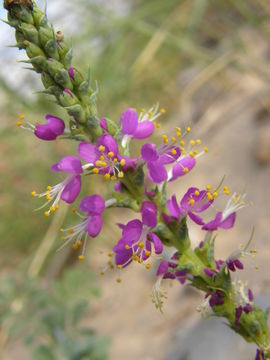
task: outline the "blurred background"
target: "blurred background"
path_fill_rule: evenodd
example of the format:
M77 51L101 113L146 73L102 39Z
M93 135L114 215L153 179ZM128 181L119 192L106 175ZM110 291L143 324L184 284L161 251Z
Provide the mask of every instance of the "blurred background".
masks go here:
M47 4L48 16L56 30L61 29L67 38L71 38L74 49L74 64L86 71L90 65L93 81L97 80L99 88L99 114L117 120L125 107L148 108L158 102L168 111L162 120L162 133L182 124L191 124L194 137L199 138L209 147L209 154L201 159L193 172L170 187L169 192L181 197L189 186L217 185L222 177L226 174L226 184L234 191L246 191L251 205L239 213L235 228L229 232L221 232L217 239L217 258L225 258L242 243L247 242L254 224L255 234L253 245L258 251L257 258L244 260L246 271L236 275L248 280L260 303L267 305L270 288L269 270L270 238L270 85L270 4L268 0L112 0L48 0ZM27 359L41 360L62 359L160 360L227 359L252 359L254 348L243 343L234 335L228 340L225 326L217 330L210 321L200 322L200 315L194 310L202 301L201 295L189 288L173 284L168 287L168 298L164 307L164 314L160 314L151 303L150 292L155 279L155 268L147 272L137 265L131 266L123 272L121 285L116 283L116 274L110 272L101 278L99 272L107 261L107 253L118 239L120 234L114 223L131 220L132 212L113 210L105 220L105 226L100 236L88 242L86 261L80 265L68 247L57 253L60 244L59 227L74 224L78 221L66 206L62 206L53 218L44 218L42 211L33 211L40 205L29 195L33 189L40 193L49 184L56 184L62 178L50 173L49 167L64 155L76 152L76 146L68 141L49 144L39 141L30 134L16 127L19 114L24 114L26 119L34 122L43 119L46 113L66 116L50 99L37 93L42 87L37 74L25 70L23 64L15 61L26 58L24 53L6 45L14 44L14 32L2 22L0 28L0 215L0 359L8 360ZM103 185L89 182L84 189L85 193L104 192ZM190 224L194 245L202 239L203 234ZM1 19L7 16L1 7ZM195 354L194 341L199 349ZM39 6L44 6L44 1L38 1Z

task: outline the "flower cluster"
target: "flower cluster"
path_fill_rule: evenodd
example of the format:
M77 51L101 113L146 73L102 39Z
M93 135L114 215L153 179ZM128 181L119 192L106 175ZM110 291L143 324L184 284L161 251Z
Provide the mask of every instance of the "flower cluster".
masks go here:
M61 206L61 201L72 205L80 196L82 185L90 175L96 182L106 180L104 193L96 194L91 192L80 199L79 210L71 209L80 218L78 224L61 229L64 245L71 243L73 250L80 250L78 260L84 260L87 239L97 237L102 230L103 213L113 207L126 208L134 211L134 217L124 225L118 224L122 233L109 254L110 259L106 268L118 272L135 262L150 270L154 261L158 264L152 298L155 305L161 310L166 294L163 282L168 281L187 282L205 293L205 299L199 310L227 318L229 326L248 340L257 344L256 360L263 360L270 356L270 333L267 323L267 314L253 303L253 293L241 282L232 282L232 275L245 267L241 259L248 255L255 256L255 250L248 250L250 243L224 260L216 259L214 251L217 231L230 230L235 224L237 211L246 206L244 194L233 193L231 197L229 188L221 182L216 188L206 184L205 189L192 186L168 199L166 190L169 184L187 175L193 170L201 156L208 152L208 147L201 147L201 140L190 138L191 126L177 127L168 134L159 134L162 125L157 121L166 111L155 106L147 110L143 109L139 112L133 108L126 108L115 122L108 117L98 117L96 104L97 90L92 89L89 79L71 64L72 53L61 32L54 33L53 28L47 21L47 17L36 5L34 1L28 7L24 1L9 1L4 4L8 12L8 24L15 28L19 48L24 49L34 70L41 75L45 93L53 96L57 102L66 112L68 118L63 119L51 114L46 115L44 123L27 123L22 114L17 122L18 126L31 132L39 139L45 141L56 141L67 138L79 142L77 154L67 154L51 167L51 171L67 174L59 184L47 186L46 191L39 193L32 191L32 196L47 199L41 208L45 208L44 216L49 216ZM201 232L202 239L193 250L187 229L191 223ZM133 141L138 141L139 150L133 155ZM229 197L225 206L221 208L222 195Z

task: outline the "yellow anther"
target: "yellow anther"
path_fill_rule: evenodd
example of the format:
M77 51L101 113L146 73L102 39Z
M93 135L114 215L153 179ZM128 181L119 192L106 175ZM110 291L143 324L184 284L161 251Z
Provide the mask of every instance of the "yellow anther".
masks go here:
M223 189L224 193L227 195L231 194L230 193L230 188L229 190L228 186L224 186Z
M46 198L47 200L51 200L52 199L50 195L51 194L46 194Z
M161 128L161 124L156 122L155 123L156 128L160 129Z
M21 115L20 113L19 118L21 121L24 119L24 115L22 114Z
M72 207L72 213L76 213L77 209L74 207Z
M71 228L72 229L68 229L68 233L71 234L75 233L73 232L75 231Z
M111 252L109 252L108 255L108 257L113 257L113 253Z
M116 281L119 285L120 284L122 280L119 278L117 278Z
M66 239L65 235L64 237L63 235L61 238L62 241L65 241Z
M151 264L146 264L146 266L145 266L147 270L151 269Z
M161 108L161 111L160 109L161 114L165 114L166 113L166 109L165 108Z
M80 261L84 260L85 257L83 255L79 255L78 258L79 262Z
M81 247L82 245L82 240L79 240L77 243L78 247Z
M144 246L144 243L142 242L141 242L137 245L141 248L145 247Z
M107 173L105 174L104 175L104 179L106 180L110 180L110 175L111 174Z
M194 196L199 196L200 193L199 190L195 190L194 194L196 195Z
M188 173L189 171L189 170L186 166L183 170L184 173Z
M129 250L130 249L129 245L125 245L125 250Z
M194 156L198 154L198 150L193 150L193 152Z
M148 115L152 116L153 112L152 114L152 111L148 111L148 113L147 111Z
M118 270L119 269L122 269L124 267L121 265L117 265Z
M49 211L45 211L44 214L44 216L49 217L50 216L50 212Z
M181 128L179 127L177 127L175 128L177 132L181 132Z
M121 170L118 174L118 178L123 178L124 176L123 170L122 172Z
M104 161L102 161L101 164L102 167L106 167L107 165L108 164Z
M190 151L189 154L191 157L194 157L195 155L193 151Z
M60 228L60 232L64 232L64 228Z
M185 154L186 154L186 152L185 148L181 147L183 148L180 148L182 155Z
M111 150L109 153L108 151L108 155L111 159L114 155L114 154Z
M114 175L112 175L111 178L111 180L117 180L117 177Z
M47 191L50 191L52 188L49 184L47 187Z
M195 145L195 141L194 140L190 140L190 145L193 146Z
M105 158L102 154L99 158L102 162Z
M97 160L96 162L96 166L101 167L103 162L104 161Z
M125 159L121 159L120 161L120 165L123 166L127 163L126 162Z
M139 262L140 261L139 256L134 254L134 258L133 256L134 260L135 261Z
M50 209L51 212L55 212L56 209L55 206L51 206Z
M97 168L93 168L93 172L94 174L98 174L99 173L99 169Z
M102 270L100 273L100 276L104 276L104 272Z
M207 185L206 188L207 190L211 190L212 188L212 186L211 185Z
M98 149L100 152L104 152L105 151L105 147L102 145L101 144L98 148Z
M183 140L180 141L180 146L183 146L181 147L185 146L185 141Z
M191 130L191 127L189 126L186 127L186 131L188 134Z
M20 120L16 122L17 127L19 127L23 124L22 123Z
M60 208L59 204L56 204L55 207L56 210Z
M209 151L207 146L204 147L204 152L207 153Z
M171 152L172 155L176 155L177 153L176 149L172 149Z
M171 141L174 142L176 141L176 138L175 137L171 137Z
M213 200L213 195L209 192L207 192L207 196L210 201Z
M176 135L178 138L182 136L180 135L182 135L180 131L178 131L177 130Z
M213 197L217 197L218 195L218 191L217 190L213 192Z
M31 194L32 197L35 197L36 195L36 191L32 191Z
M164 143L168 143L168 139L167 135L163 134L165 135L162 135L163 141Z
M195 201L194 199L189 199L188 201L190 205L194 205Z
M201 144L201 140L199 139L197 139L196 142L197 145L200 145Z
M145 108L141 108L141 112L144 113L145 112Z
M147 257L151 255L151 253L148 249L147 251L146 249L145 254Z
M117 158L114 158L113 161L115 164L119 161L118 160Z

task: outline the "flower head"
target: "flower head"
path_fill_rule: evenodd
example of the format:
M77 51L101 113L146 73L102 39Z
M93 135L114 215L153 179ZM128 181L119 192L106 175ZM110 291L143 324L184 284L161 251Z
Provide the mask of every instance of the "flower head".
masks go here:
M34 134L40 139L48 141L54 140L60 135L64 132L65 126L64 121L61 119L55 116L47 114L45 118L47 122L47 124L39 124L35 126Z
M146 201L142 203L141 214L142 220L132 220L122 227L122 236L113 249L115 256L115 262L117 266L124 267L131 263L134 260L141 263L147 260L151 256L153 246L155 254L161 254L163 248L162 243L158 236L151 231L157 226L157 207L152 201Z

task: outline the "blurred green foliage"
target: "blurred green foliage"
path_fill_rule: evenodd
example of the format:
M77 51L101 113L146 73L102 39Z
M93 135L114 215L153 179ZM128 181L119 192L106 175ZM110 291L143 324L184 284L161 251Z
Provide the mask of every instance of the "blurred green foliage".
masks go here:
M59 359L80 360L107 360L108 339L96 336L92 329L83 325L82 321L88 312L91 300L99 295L99 291L93 284L93 280L89 275L85 276L86 268L79 267L65 272L62 278L49 285L42 284L40 280L35 280L14 274L3 276L0 280L0 320L2 332L6 333L7 341L18 339L30 349L31 358L35 360L55 360Z

